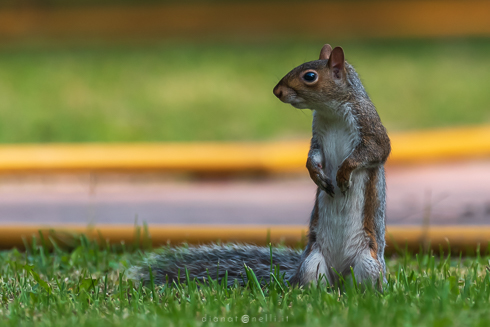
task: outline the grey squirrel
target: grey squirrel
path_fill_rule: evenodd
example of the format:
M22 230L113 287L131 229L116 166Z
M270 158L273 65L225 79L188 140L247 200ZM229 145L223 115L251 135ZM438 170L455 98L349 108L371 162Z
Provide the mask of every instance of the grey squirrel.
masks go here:
M301 252L285 248L272 250L272 263L277 266L291 284L304 285L316 281L322 276L331 284L337 283L340 277L350 279L352 269L357 281L361 283L368 280L374 283L382 283L386 271L384 258L385 238L385 186L384 165L391 150L389 138L376 110L353 67L345 61L343 49L326 44L321 50L319 60L307 62L293 69L275 86L273 92L280 100L297 108L313 110L312 140L306 166L312 179L317 185L316 199L310 220L307 247ZM214 278L223 279L226 271L230 287L237 279L239 283L246 282L245 264L252 269L260 282L270 281L271 257L270 248L247 245L211 245L197 247L175 248L155 257L151 265L156 284L179 279L184 282L186 269L191 279ZM148 267L142 266L137 272L139 278L146 282L150 280Z

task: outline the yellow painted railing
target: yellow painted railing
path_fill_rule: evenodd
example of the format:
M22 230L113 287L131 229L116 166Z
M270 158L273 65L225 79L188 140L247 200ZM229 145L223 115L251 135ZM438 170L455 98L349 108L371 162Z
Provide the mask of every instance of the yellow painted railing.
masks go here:
M146 238L142 229L137 229L131 225L101 225L94 227L71 225L53 227L39 226L20 225L16 226L3 226L0 230L0 248L24 247L25 241L29 241L33 235L38 237L38 245L40 232L43 236L46 242L50 244L49 235L60 240L73 239L73 236L83 233L90 239L117 244L134 244L138 239L140 243L149 243L154 246L158 246L167 244L176 245L184 243L191 244L207 244L217 242L227 243L232 242L265 245L269 243L296 246L304 244L307 231L307 226L248 226L232 225L228 226L198 225L157 225L148 227L148 234L151 238ZM450 244L451 249L457 251L476 250L479 245L484 252L490 240L490 226L433 226L426 229L416 226L388 226L386 236L387 246L386 250L388 254L392 254L398 249L408 249L416 252L422 247L428 248L429 246L438 253L441 246L446 250Z
M59 171L149 170L195 172L260 172L275 173L304 171L309 144L308 140L293 142L231 143L156 143L134 144L67 144L33 145L0 145L0 172ZM469 158L477 158L490 157L490 126L445 129L419 132L402 133L390 135L393 149L387 164L421 163Z

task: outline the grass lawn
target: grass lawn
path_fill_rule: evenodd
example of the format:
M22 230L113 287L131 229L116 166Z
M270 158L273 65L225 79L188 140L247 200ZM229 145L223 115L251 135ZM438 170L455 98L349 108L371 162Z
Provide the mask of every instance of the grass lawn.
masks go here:
M292 288L274 281L261 289L252 283L244 287L236 286L227 289L214 281L206 285L192 281L165 286L159 285L146 287L127 278L127 270L133 264L140 261L150 254L138 249L130 250L130 245L115 247L98 245L81 237L79 245L68 251L57 247L51 252L34 242L24 254L15 250L0 252L0 321L3 326L167 326L189 326L202 325L205 318L205 325L242 325L242 316L248 315L249 325L260 326L292 325L297 326L488 326L490 322L490 289L489 256L479 256L466 258L424 254L412 255L405 253L388 260L389 282L382 295L371 289L363 291L347 287L343 293L328 291L325 286L312 286L308 288Z
M273 96L272 89L281 77L294 67L306 61L317 59L323 40L309 41L279 41L275 43L204 43L194 44L173 42L142 46L58 47L3 48L0 52L0 143L49 142L122 142L145 141L243 140L293 139L309 137L311 120L309 111L300 111L282 103ZM490 85L490 39L449 40L428 40L354 41L332 43L344 47L346 59L356 67L384 122L391 131L458 125L490 123L488 92Z

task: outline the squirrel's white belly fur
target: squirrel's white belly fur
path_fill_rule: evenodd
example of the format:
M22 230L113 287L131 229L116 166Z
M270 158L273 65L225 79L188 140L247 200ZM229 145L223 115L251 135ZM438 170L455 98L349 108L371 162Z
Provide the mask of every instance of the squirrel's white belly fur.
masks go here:
M314 121L314 131L323 148L324 158L324 171L334 184L336 194L332 197L322 190L318 196L318 224L316 225L317 245L312 251L311 256L307 259L311 262L305 265L310 268L308 274L314 274L312 280L318 279L318 275L323 274L332 282L337 279L337 275L327 268L333 268L340 274L345 275L352 266L356 270L356 262L365 255L370 256L365 246L365 233L363 229L363 219L364 197L367 175L366 169L357 169L351 173L351 186L344 195L338 187L336 181L336 175L339 167L342 163L351 153L359 142L359 135L354 117L322 117L317 114ZM328 123L323 121L328 118Z
M363 212L364 202L362 201L363 197L366 174L364 171L357 171L352 174L353 183L351 189L348 190L345 195L337 194L332 198L323 191L319 195L318 211L319 219L316 228L316 234L322 236L318 238L317 243L327 266L333 268L340 274L345 274L349 270L351 266L354 267L358 257L364 254L369 255L366 251L365 242L365 234L363 228Z

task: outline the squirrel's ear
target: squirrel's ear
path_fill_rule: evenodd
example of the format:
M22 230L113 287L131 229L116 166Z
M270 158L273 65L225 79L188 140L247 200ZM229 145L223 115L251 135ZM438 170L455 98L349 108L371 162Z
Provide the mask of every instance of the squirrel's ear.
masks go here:
M332 51L332 47L328 44L325 44L322 48L320 53L319 60L328 60Z
M344 59L344 53L342 48L341 47L337 47L332 50L328 63L328 66L331 70L333 78L335 79L339 79L341 78L344 71L345 62Z

